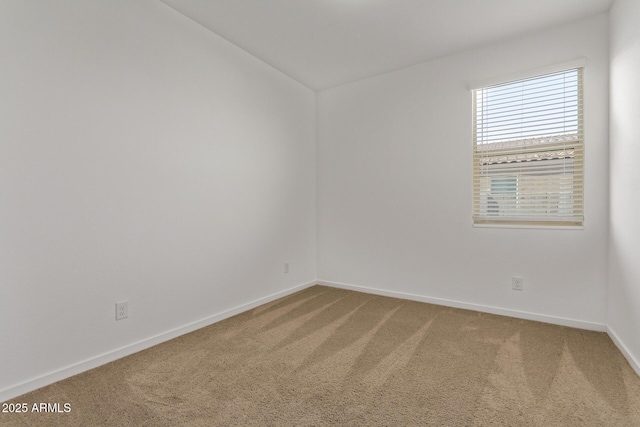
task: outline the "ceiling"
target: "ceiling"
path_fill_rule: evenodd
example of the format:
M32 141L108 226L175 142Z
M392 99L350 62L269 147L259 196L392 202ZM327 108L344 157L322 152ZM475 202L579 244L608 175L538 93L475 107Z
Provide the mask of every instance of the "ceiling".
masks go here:
M493 42L577 20L608 11L613 0L160 0L169 6L291 77L315 90L319 90L405 67Z

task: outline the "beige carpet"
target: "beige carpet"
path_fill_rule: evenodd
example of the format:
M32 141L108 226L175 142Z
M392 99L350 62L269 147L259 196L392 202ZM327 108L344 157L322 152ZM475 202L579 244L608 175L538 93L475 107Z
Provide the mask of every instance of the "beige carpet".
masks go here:
M640 426L640 379L605 334L324 287L315 286L163 344L20 397L10 402L71 404L71 413L0 414L0 425L19 426L61 425L80 426L199 426L224 425L316 426L325 425L392 426Z

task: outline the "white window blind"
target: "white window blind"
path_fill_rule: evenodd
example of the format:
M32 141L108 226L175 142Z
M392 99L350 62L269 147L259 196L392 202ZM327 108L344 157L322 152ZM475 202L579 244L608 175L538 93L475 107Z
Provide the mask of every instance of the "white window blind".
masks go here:
M473 216L475 224L504 224L570 226L582 225L584 212L583 187L584 146L583 141L583 107L582 80L583 68L576 68L473 90L474 111L473 116L474 150L473 185Z

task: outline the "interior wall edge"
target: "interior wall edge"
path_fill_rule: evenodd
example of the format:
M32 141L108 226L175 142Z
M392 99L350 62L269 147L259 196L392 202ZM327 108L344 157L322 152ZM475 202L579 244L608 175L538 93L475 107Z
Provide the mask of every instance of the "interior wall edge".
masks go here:
M640 376L640 362L633 356L631 352L621 339L617 333L610 327L612 326L607 325L607 333L613 342L623 355L637 375Z
M479 304L447 299L431 297L424 295L420 295L387 290L358 285L322 280L318 280L318 284L333 287L367 293L377 295L427 303L449 307L475 311L492 314L527 320L537 321L556 325L601 332L607 332L607 325L603 324L575 319L560 317L537 313L528 312Z
M316 280L303 283L280 292L274 293L199 320L144 339L102 354L73 364L15 385L10 386L0 391L0 402L4 402L24 394L109 363L162 343L221 321L275 300L305 289L316 284Z

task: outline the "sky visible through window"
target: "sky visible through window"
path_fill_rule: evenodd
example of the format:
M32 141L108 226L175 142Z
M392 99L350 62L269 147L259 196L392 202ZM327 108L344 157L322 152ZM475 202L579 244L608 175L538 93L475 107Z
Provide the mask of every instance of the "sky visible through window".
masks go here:
M477 91L476 115L477 113L476 144L486 144L518 140L576 134L579 126L578 95L578 70L574 69L494 86Z

